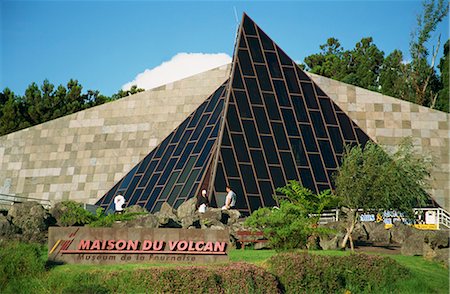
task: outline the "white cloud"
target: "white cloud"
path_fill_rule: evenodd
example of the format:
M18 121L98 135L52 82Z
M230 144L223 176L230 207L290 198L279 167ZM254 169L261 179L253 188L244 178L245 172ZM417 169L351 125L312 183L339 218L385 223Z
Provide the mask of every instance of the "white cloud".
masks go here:
M221 66L231 62L231 57L225 53L210 54L204 53L178 53L169 60L151 69L147 69L143 72L138 74L133 81L127 83L122 86L123 91L131 88L132 85L136 85L140 88L149 89L153 88L178 80Z

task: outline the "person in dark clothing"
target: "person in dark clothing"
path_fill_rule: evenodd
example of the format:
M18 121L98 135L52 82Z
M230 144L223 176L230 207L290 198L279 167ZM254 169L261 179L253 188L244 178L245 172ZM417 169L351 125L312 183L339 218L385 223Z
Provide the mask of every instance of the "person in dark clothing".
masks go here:
M197 196L196 208L200 213L204 213L206 212L206 208L209 204L208 199L206 195L207 194L206 190L202 190L201 194Z

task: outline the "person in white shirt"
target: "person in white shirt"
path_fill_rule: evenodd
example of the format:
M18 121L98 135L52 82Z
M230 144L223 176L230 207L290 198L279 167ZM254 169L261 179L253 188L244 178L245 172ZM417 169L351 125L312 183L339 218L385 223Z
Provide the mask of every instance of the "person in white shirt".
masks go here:
M222 208L222 210L234 209L236 204L236 195L233 190L232 192L230 185L226 187L227 195L225 200L225 204Z
M115 196L114 200L115 208L115 213L117 214L121 214L123 211L123 206L125 203L125 199L122 195L118 194L120 195Z

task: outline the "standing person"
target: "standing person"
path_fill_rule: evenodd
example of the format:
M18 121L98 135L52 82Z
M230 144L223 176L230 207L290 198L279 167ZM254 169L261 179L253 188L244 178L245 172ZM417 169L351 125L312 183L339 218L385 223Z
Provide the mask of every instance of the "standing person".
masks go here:
M115 208L115 213L118 214L122 214L123 210L123 206L125 203L125 199L122 195L118 194L120 195L115 196L114 200Z
M202 190L201 194L197 196L197 200L196 207L198 209L199 213L205 213L206 211L207 206L209 205L207 196L207 192L206 190Z
M234 209L236 204L236 194L232 190L230 186L226 186L227 195L226 197L225 204L222 208L222 210Z

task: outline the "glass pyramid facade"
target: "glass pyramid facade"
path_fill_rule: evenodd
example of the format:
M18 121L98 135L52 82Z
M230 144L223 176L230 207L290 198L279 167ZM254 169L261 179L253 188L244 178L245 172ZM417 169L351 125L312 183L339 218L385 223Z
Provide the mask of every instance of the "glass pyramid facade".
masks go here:
M107 209L112 206L114 195L121 194L125 196L128 205L140 204L152 212L158 211L163 203L167 202L175 208L188 199L200 193L201 189L207 189L212 206L221 207L225 201L225 185L230 185L237 195L237 207L243 214L248 214L260 207L277 205L272 196L277 188L285 185L288 180L298 180L306 187L316 192L332 188L332 174L338 170L345 144L365 144L369 138L250 18L244 14L239 31L229 80L222 85L195 111L156 148L151 152L96 203Z

